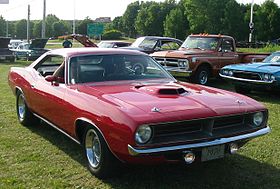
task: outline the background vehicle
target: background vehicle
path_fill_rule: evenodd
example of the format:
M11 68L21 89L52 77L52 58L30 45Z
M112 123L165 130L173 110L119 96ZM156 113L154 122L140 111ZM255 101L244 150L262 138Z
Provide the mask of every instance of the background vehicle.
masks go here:
M262 61L269 53L262 53L258 54L254 53L250 53L236 52L236 48L235 41L232 37L223 35L196 34L188 36L178 51L166 51L156 52L151 55L153 57L167 69L173 76L178 77L191 78L193 82L204 85L208 83L209 77L214 77L218 76L219 70L223 67L230 64L234 64L242 62L245 63Z
M126 47L131 45L131 43L130 42L120 41L102 41L100 42L96 45L100 48L113 48Z
M130 45L132 46L126 47L123 48L126 49L137 50L148 54L152 53L156 51L171 50L176 50L181 46L182 42L181 40L173 38L166 37L150 36L143 36L145 37L140 37L136 39L137 40Z
M49 39L33 39L35 40L31 40L31 44L25 43L23 43L19 44L17 48L12 50L14 53L16 57L16 59L36 60L36 59L49 50L44 48L48 40Z
M10 40L9 46L8 44L9 49L16 49L19 44L23 43L23 41L21 40L11 39L13 40Z
M119 172L119 162L139 164L154 164L170 162L183 162L190 164L196 161L207 161L224 157L226 153L234 153L250 139L268 133L271 129L267 126L268 112L263 105L248 97L217 89L177 81L164 69L149 56L141 52L119 49L79 48L56 49L46 53L26 68L18 67L11 68L9 75L9 84L16 97L16 106L19 123L30 127L39 118L83 146L89 170L98 177L105 177Z
M265 59L264 59L262 63L240 64L226 66L222 68L220 72L220 76L231 82L235 85L235 90L240 93L248 93L252 90L280 90L280 52L273 53Z
M13 62L15 61L15 57L12 51L10 49L9 51L8 45L10 41L10 38L2 37L0 37L0 62L3 61L8 61Z

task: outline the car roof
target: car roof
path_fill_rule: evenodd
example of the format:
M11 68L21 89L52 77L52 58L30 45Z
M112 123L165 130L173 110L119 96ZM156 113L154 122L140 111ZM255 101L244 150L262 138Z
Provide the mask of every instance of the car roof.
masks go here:
M66 57L67 57L90 54L102 55L107 54L120 54L139 55L145 55L147 54L138 51L121 49L112 49L100 48L88 47L86 48L64 48L51 50L46 53L49 54L60 55Z

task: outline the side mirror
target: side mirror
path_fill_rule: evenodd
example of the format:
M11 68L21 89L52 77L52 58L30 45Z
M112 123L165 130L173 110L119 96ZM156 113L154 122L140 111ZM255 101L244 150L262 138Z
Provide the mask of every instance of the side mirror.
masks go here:
M59 86L59 83L56 81L58 81L58 77L57 76L49 75L45 77L45 80L49 82L51 82L51 84L55 86Z

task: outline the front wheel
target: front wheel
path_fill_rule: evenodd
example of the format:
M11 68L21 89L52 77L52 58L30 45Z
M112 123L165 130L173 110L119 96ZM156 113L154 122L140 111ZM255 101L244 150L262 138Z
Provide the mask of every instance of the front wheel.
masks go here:
M22 92L18 92L17 95L16 106L17 112L17 116L19 121L22 125L27 126L37 123L39 119L35 117L31 111L29 109L26 103L24 94Z
M111 152L102 136L97 130L92 127L89 126L85 131L83 139L84 139L83 143L84 151L88 166L89 171L94 175L99 178L106 178L112 176L116 173L117 166L121 163L117 160Z
M204 66L200 67L199 67L196 72L193 78L193 81L198 84L205 85L206 85L209 79L210 75L210 71L208 67Z

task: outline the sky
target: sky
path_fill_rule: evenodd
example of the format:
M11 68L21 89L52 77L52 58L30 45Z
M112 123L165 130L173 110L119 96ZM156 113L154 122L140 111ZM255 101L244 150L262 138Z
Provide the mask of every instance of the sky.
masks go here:
M67 20L71 20L76 19L81 20L87 17L87 16L92 19L95 19L99 17L111 17L112 19L117 16L121 16L125 11L128 4L129 4L138 0L46 0L46 14L52 14L56 15L60 19ZM0 4L0 13L4 18L6 20L14 20L27 19L27 7L30 3L31 14L30 19L35 20L42 19L43 15L43 0L9 0L9 4ZM253 0L237 0L237 2L242 3L251 3ZM264 0L254 0L255 3L259 4L264 2ZM280 6L280 0L273 1ZM160 2L165 0L155 0L153 1Z

